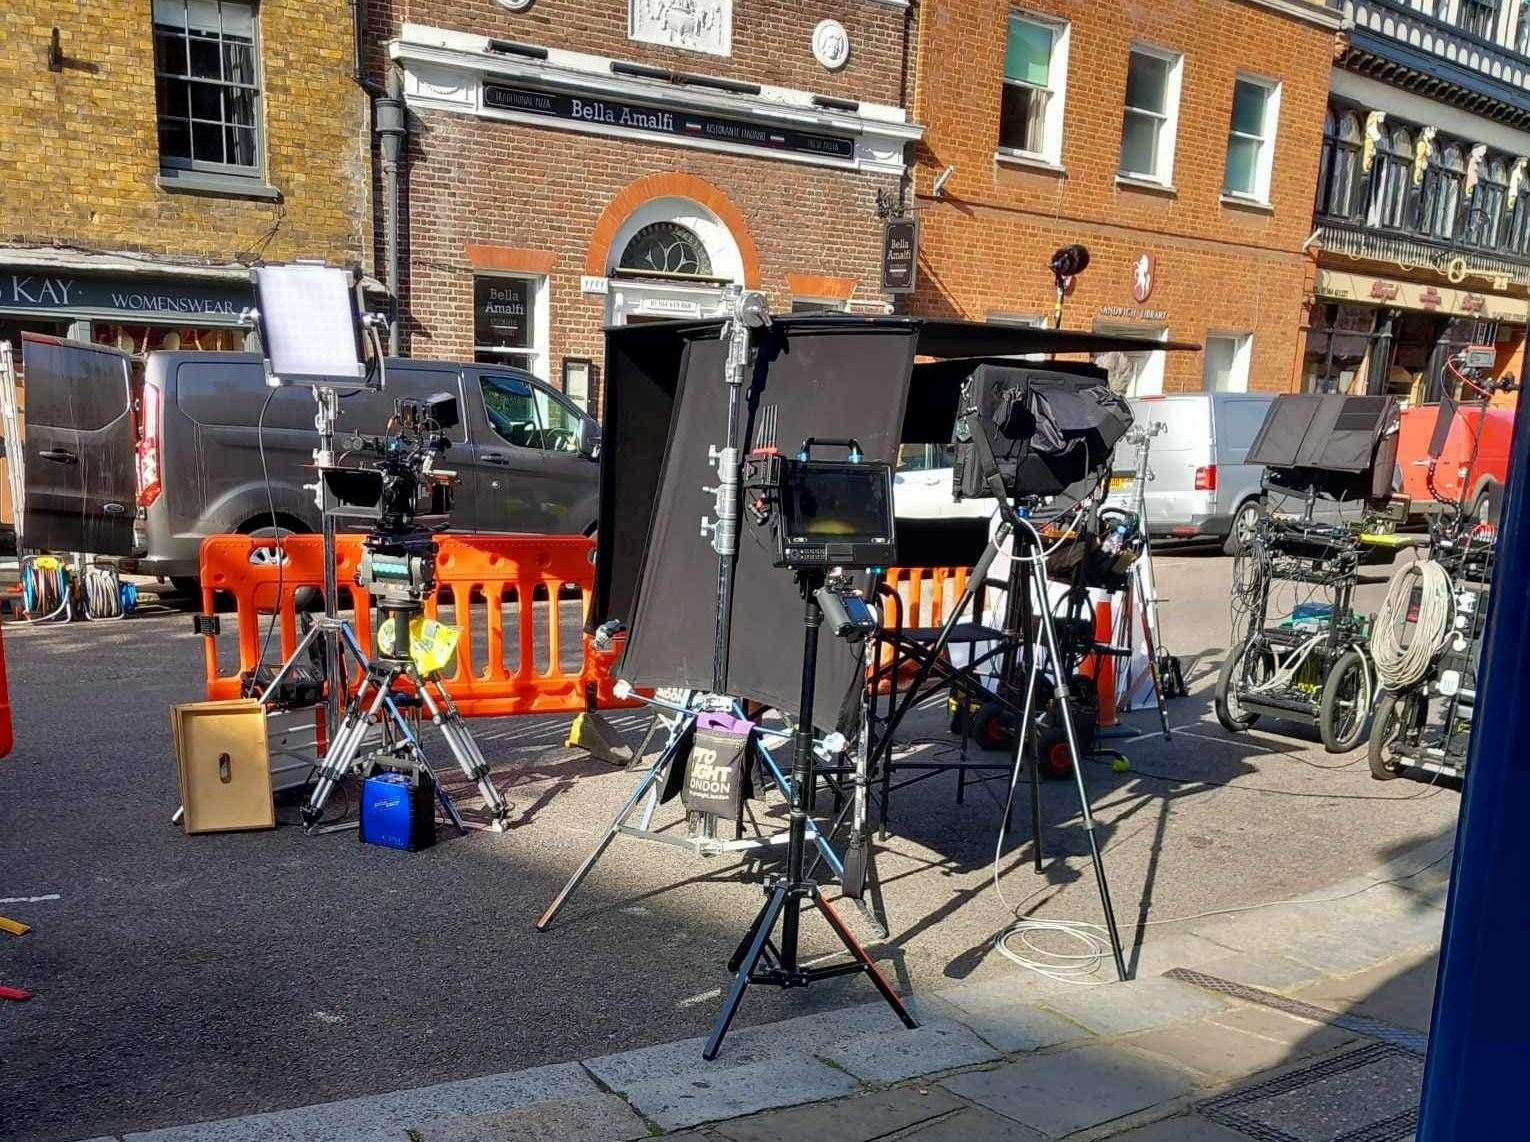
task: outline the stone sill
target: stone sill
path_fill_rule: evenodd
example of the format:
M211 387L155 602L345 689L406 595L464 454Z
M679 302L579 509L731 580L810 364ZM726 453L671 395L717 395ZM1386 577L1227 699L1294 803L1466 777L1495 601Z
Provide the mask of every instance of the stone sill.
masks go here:
M173 193L185 193L278 202L282 199L281 192L258 178L208 172L167 168L160 171L156 179L157 186L162 190Z
M994 157L996 163L1023 168L1041 173L1064 177L1067 175L1066 169L1061 165L1039 157L1014 151L1000 149L995 152Z

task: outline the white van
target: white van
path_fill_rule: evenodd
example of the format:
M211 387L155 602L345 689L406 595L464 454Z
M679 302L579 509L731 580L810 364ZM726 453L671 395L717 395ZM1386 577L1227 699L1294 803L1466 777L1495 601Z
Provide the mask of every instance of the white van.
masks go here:
M1145 498L1147 523L1151 535L1180 538L1209 537L1220 539L1229 555L1237 553L1248 542L1260 510L1262 467L1243 462L1275 396L1269 393L1192 393L1130 399L1135 427L1144 428L1158 422L1164 429L1151 437ZM1133 506L1138 450L1125 439L1116 446L1109 499L1112 505Z

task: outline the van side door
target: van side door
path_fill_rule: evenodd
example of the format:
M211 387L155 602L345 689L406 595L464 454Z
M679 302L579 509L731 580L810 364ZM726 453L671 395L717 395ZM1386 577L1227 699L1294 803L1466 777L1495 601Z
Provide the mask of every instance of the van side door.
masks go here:
M132 555L137 496L130 357L114 349L25 333L22 338L26 400L24 462L26 484L20 522L24 542L28 548L107 555Z
M477 447L477 480L472 496L474 529L485 532L546 533L553 519L545 508L547 471L540 419L534 389L529 379L515 370L482 366L465 369L466 395L464 420Z
M546 484L542 507L549 520L547 531L556 534L579 534L591 528L597 516L599 465L595 456L580 447L587 433L585 423L589 418L561 394L534 380L532 385L540 425L546 475Z

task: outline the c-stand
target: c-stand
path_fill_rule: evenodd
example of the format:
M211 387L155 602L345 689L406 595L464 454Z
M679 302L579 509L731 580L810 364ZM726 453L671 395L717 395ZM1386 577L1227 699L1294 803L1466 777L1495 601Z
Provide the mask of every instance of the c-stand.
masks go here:
M817 596L826 581L823 569L799 569L797 577L805 602L802 686L794 745L794 762L786 873L771 877L766 883L767 899L729 961L729 969L736 975L703 1052L703 1058L713 1061L750 984L768 984L785 988L805 986L815 981L863 972L869 975L874 986L907 1028L918 1024L868 954L821 894L817 883L806 878L804 864L810 805L815 783L813 737L814 698L819 635L824 615ZM798 959L800 915L804 899L814 903L853 959L851 963L804 967ZM782 927L779 944L772 938L778 921Z

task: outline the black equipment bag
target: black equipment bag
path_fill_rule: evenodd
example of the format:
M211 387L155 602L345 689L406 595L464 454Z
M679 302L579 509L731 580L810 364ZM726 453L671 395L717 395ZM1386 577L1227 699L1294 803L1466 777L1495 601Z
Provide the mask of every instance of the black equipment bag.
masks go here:
M1077 484L1104 477L1114 445L1131 427L1132 415L1128 404L1110 389L1103 371L1093 366L1050 362L1045 367L992 361L950 363L967 367L970 372L963 384L961 408L953 439L956 451L954 487L956 498L989 496L988 472L973 438L973 418L985 431L1000 476L1010 496L1057 496Z
M744 802L753 796L752 776L754 724L729 717L703 714L698 719L684 766L684 782L681 788L681 800L688 812L697 812L736 822L741 820Z

